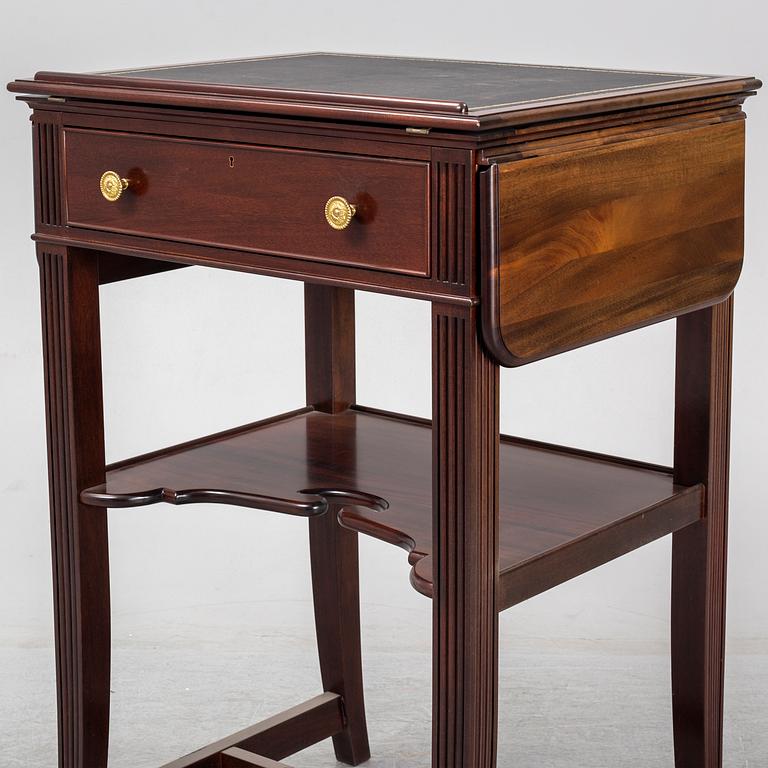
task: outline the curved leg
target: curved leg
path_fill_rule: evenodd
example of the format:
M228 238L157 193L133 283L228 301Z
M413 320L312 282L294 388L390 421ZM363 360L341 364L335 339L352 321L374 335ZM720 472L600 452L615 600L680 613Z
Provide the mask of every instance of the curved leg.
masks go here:
M87 507L79 501L79 490L105 481L98 295L98 269L96 253L65 248L57 249L46 246L37 250L40 265L46 401L54 595L60 768L106 768L108 747L110 666L110 626L109 573L106 510Z
M675 768L721 768L722 757L728 478L732 303L730 299L722 304L681 317L677 322L676 422L675 427L675 480L684 484L705 483L707 490L705 518L673 535L672 563L672 672Z
M357 534L341 527L337 520L337 508L331 507L325 515L309 520L310 548L316 631L322 680L325 691L340 694L344 700L345 730L332 738L337 760L355 766L370 758L364 702L360 634L359 583Z

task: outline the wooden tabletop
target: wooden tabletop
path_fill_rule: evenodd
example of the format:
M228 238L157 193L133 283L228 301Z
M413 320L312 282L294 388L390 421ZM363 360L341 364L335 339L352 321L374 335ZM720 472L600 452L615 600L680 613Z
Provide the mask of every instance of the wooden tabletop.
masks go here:
M18 80L8 86L14 92L123 101L229 108L370 121L401 122L407 125L437 125L465 130L482 127L504 115L508 120L541 113L586 113L605 108L607 100L613 109L753 90L761 84L753 78L540 65L327 53L306 53L86 74L39 72L33 80Z

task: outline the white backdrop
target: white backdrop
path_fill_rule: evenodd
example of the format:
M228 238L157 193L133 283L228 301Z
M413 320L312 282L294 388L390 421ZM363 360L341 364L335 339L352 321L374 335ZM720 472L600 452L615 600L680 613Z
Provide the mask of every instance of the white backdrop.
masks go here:
M0 32L0 78L3 82L44 69L83 71L307 50L321 50L768 76L765 13L759 0L733 0L728 3L651 0L631 7L607 0L515 4L478 0L470 5L396 0L359 5L311 2L184 2L72 0L5 4ZM301 284L197 268L104 287L102 299L108 459L114 460L303 405L302 289ZM269 604L270 625L258 631L285 631L291 622L309 623L309 589L305 524L281 516L231 507L162 507L110 513L115 629L118 638L170 621L223 635L249 625L247 606ZM0 262L0 646L48 646L51 641L51 599L37 270L29 234L33 226L29 110L7 94L0 102L3 174L0 189L3 247ZM673 355L673 326L667 323L502 375L503 431L664 463L671 463ZM748 122L746 263L736 295L728 634L730 651L768 653L768 518L765 501L767 337L765 299L768 286L766 194L768 190L768 93L747 102ZM523 641L646 643L661 648L668 638L669 541L665 539L505 613L502 624L504 639ZM429 305L358 292L358 390L361 403L423 415L430 414ZM429 604L410 589L405 553L364 538L362 545L365 632L411 622L423 647L429 623Z

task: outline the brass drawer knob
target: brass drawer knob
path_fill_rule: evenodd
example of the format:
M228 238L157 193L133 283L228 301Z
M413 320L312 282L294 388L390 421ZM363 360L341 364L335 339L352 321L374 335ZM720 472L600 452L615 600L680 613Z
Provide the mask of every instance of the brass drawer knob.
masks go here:
M102 174L99 185L101 193L106 200L110 202L116 202L121 196L124 190L128 188L130 184L129 180L122 177L114 171L108 170Z
M356 212L356 206L349 203L344 197L338 196L333 196L327 202L325 206L325 217L328 224L333 228L337 230L342 230L348 227Z

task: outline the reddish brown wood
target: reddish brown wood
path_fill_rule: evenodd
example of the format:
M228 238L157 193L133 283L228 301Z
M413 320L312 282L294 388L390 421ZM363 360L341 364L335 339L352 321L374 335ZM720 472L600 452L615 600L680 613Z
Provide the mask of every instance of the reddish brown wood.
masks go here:
M161 482L179 486L195 477L199 488L222 488L232 503L247 503L234 495L261 500L247 505L270 509L306 514L306 506L319 502L341 506L342 525L407 549L410 563L416 565L416 589L432 596L432 429L429 421L357 407L334 415L302 410L110 466L106 485L84 491L83 499L94 505L136 506L173 498L145 491ZM500 440L500 570L499 609L505 609L529 590L541 591L697 520L701 515L702 487L675 484L671 469L504 436Z
M434 559L433 642L433 740L432 765L436 768L493 768L496 763L498 633L497 592L499 564L499 367L484 353L476 332L477 317L475 309L460 311L436 305L433 310L433 555Z
M746 97L742 95L711 98L680 104L623 112L619 115L584 118L522 127L515 131L484 141L482 163L503 162L560 153L564 151L599 147L623 141L645 138L717 124L746 119L742 107Z
M483 261L486 295L483 329L486 342L503 364L519 365L721 301L732 292L741 270L743 250L744 125L739 121L498 164L485 174L484 204L489 214Z
M67 98L252 112L267 114L437 128L460 131L537 122L658 104L666 104L714 95L750 92L762 84L753 78L661 73L545 66L333 54L306 54L288 57L266 57L189 66L92 75L42 71L33 79L18 80L7 85L10 91L26 94L44 94Z
M617 93L607 98L599 94L587 95L582 99L515 105L495 111L477 111L473 114L427 113L415 111L344 106L215 95L153 91L149 97L146 90L126 88L117 89L69 84L54 84L21 79L7 85L9 91L27 95L40 94L64 99L101 101L106 103L151 105L160 107L181 108L250 113L269 116L297 117L345 122L365 121L376 124L470 133L482 130L495 130L546 121L566 120L596 114L673 104L691 99L705 99L726 95L752 95L763 84L757 79L723 77L670 87L658 86L649 91Z
M680 768L720 768L730 303L695 313L679 321L675 470L498 436L498 363L519 364L720 301L732 290L740 266L742 103L760 84L755 78L691 76L344 56L294 58L278 78L263 77L265 62L95 75L47 73L9 85L33 107L36 229L43 290L56 608L61 760L62 768L104 768L107 745L109 649L106 506L216 501L309 516L319 652L324 687L333 693L172 764L172 768L208 768L273 761L331 735L339 758L354 764L368 755L360 667L357 530L407 548L415 587L434 598L434 765L438 768L491 768L495 761L497 612L673 530L673 674L676 760ZM98 347L97 285L191 263L307 281L307 409L104 468ZM354 406L354 288L433 301L434 428L429 422ZM330 194L343 194L359 205L359 218L342 234L326 228L321 209ZM97 178L110 167L135 182L116 206L100 200ZM479 343L478 312L484 312L485 348Z
M422 162L365 158L357 156L300 152L223 143L213 144L184 140L67 129L66 134L66 173L67 225L202 244L259 251L280 255L421 275L429 274L428 164ZM333 230L325 220L324 208L328 198L339 194L358 207L353 220L344 231ZM99 179L105 170L115 170L132 184L116 203L105 201L99 190Z
M596 528L559 546L551 547L544 556L517 563L513 569L502 571L498 595L498 610L504 610L657 539L683 529L700 520L704 493L703 485L695 485L678 492L673 496L625 517ZM413 571L418 578L427 566L426 561L420 561Z
M91 105L87 114L72 104L61 104L62 113L49 112L50 104L36 104L40 115L52 115L71 126L112 128L118 119L120 126L137 133L157 133L281 146L338 150L384 156L397 146L397 154L403 158L430 157L420 149L425 137L401 134L396 137L387 133L388 143L367 139L360 142L367 134L358 127L323 127L323 136L308 134L306 124L264 125L265 118L206 115L186 116L186 121L177 113L160 114L122 108ZM432 298L439 292L445 295L465 295L473 286L439 280L436 273L447 274L438 264L429 282L419 277L373 272L335 265L225 250L68 227L65 239L61 240L61 230L40 225L47 242L60 244L64 242L152 258L172 259L189 263L204 263L287 277L332 281L336 284L368 286L394 293ZM595 118L528 127L504 134L505 150L519 152L521 157L542 154L545 143L560 142L547 151L563 151L570 144L599 146L616 138L608 129L595 129L597 125L616 125L617 117L595 122ZM693 101L683 107L638 110L621 115L622 123L612 131L633 131L630 137L642 137L652 130L658 133L685 129L675 115L697 109L696 120L720 120L716 115L710 117L709 103ZM471 159L463 168L459 163L463 153L438 149L433 152L433 178L439 177L441 168L446 167L446 181L472 171ZM438 210L451 213L450 196L440 195L441 184L433 180L433 218ZM464 269L472 277L476 271L471 265L473 256L466 246L474 241L470 231L464 250L468 262ZM432 249L436 253L442 230L433 222ZM439 144L456 138L437 137L428 140ZM464 197L464 205L472 207L471 194ZM531 141L541 134L555 138ZM736 105L735 117L744 117ZM483 137L483 143L494 141Z
M326 121L307 119L299 121L276 116L213 111L203 113L190 109L112 103L80 102L71 100L53 101L40 97L22 97L38 114L55 115L65 125L113 131L117 121L124 132L178 136L283 147L302 146L311 149L325 149L330 138L340 152L357 151L360 141L366 141L366 154L388 157L396 146L398 156L414 159L428 158L431 148L472 148L479 145L493 155L528 144L533 140L569 136L578 141L597 132L609 135L612 130L626 131L709 119L712 112L741 111L741 106L751 94L745 92L689 99L683 102L636 107L612 113L578 116L517 126L513 129L499 127L487 130L478 135L440 130L413 132L391 125L330 123Z
M269 759L252 753L237 747L233 747L222 752L220 756L221 762L220 768L291 768L287 764Z
M99 279L101 285L178 269L187 265L166 261L147 259L138 259L115 253L99 253Z
M729 440L733 303L730 299L722 304L679 318L677 322L677 354L675 432L675 479L682 483L702 482L707 486L705 519L674 534L672 560L672 687L676 768L721 768L722 761L728 490Z
M310 103L295 103L277 100L201 94L191 94L160 91L154 91L148 99L147 90L126 88L106 90L98 86L86 86L67 84L55 85L39 82L22 80L8 84L8 90L22 94L42 94L56 98L97 100L102 102L149 104L166 107L252 113L292 117L307 117L318 120L350 121L357 122L362 118L378 124L390 124L443 129L454 131L472 131L481 128L481 121L477 118L459 114L445 114L429 115L422 112L399 109L373 109ZM725 88L718 83L702 87L701 93L740 92L748 88L757 88L751 82L726 80Z
M365 712L361 654L358 553L357 533L342 528L337 517L340 508L331 506L327 515L309 522L310 548L314 602L314 612L322 681L324 690L338 693L343 699L345 718L345 729L333 737L334 749L338 760L349 765L358 765L370 758Z
M236 747L273 760L280 760L334 735L344 727L344 715L341 697L332 693L324 693L246 729L242 730L167 764L162 768L221 768L221 753Z
M37 225L59 226L63 221L62 211L63 205L61 159L61 115L56 113L35 115L33 122L33 170L35 182L35 217Z
M38 250L41 281L43 341L47 419L57 676L58 680L59 768L106 768L109 729L110 629L109 571L106 510L87 509L78 499L81 488L105 481L98 289L98 260L96 254L72 249Z
M353 290L305 284L304 298L305 304L305 358L307 405L326 413L340 413L356 402L355 334L355 296Z
M392 157L414 160L428 160L432 146L467 147L474 144L469 137L450 134L441 135L412 133L391 126L353 125L307 120L299 121L271 116L199 111L125 104L87 103L69 101L53 102L43 99L29 99L35 113L60 116L63 126L114 132L116 123L123 133L189 138L283 148L299 148L317 151L331 151L385 158Z
M110 465L110 476L118 482L102 483L84 490L81 494L82 502L98 507L127 508L163 502L179 505L194 503L224 503L306 517L324 514L330 501L336 504L347 503L386 510L386 500L351 486L345 488L336 486L331 475L323 475L323 482L315 482L318 477L305 472L302 487L285 496L263 494L254 489L255 457L230 453L232 446L240 444L242 438L271 424L310 412L310 407L294 411L161 450ZM210 473L207 478L197 472L196 460L202 456ZM141 490L128 488L139 478L145 484ZM267 478L272 476L270 466L263 466ZM199 487L191 488L186 484L196 482Z
M309 533L315 621L323 689L342 695L345 717L345 729L333 737L337 760L356 766L370 757L365 712L361 651L358 549L357 533L341 527L339 518L344 506L331 503L327 515L309 521ZM341 413L355 401L355 333L354 292L350 290L308 285L305 289L305 343L307 403L322 412L332 414ZM349 444L337 446L332 433L328 443L308 442L308 456L314 467L326 463L329 453L350 448ZM326 477L319 475L310 487L326 485ZM347 459L354 462L354 446Z
M116 252L134 257L227 269L339 287L368 290L411 298L463 304L470 303L466 286L443 283L417 276L303 259L285 257L171 241L68 227L64 234L48 229L33 236L36 242L53 246L69 245L98 250L105 253Z
M466 285L474 290L476 286L476 277L474 267L474 186L472 182L474 167L473 152L438 148L432 151L431 175L432 215L432 255L434 279L444 284Z

